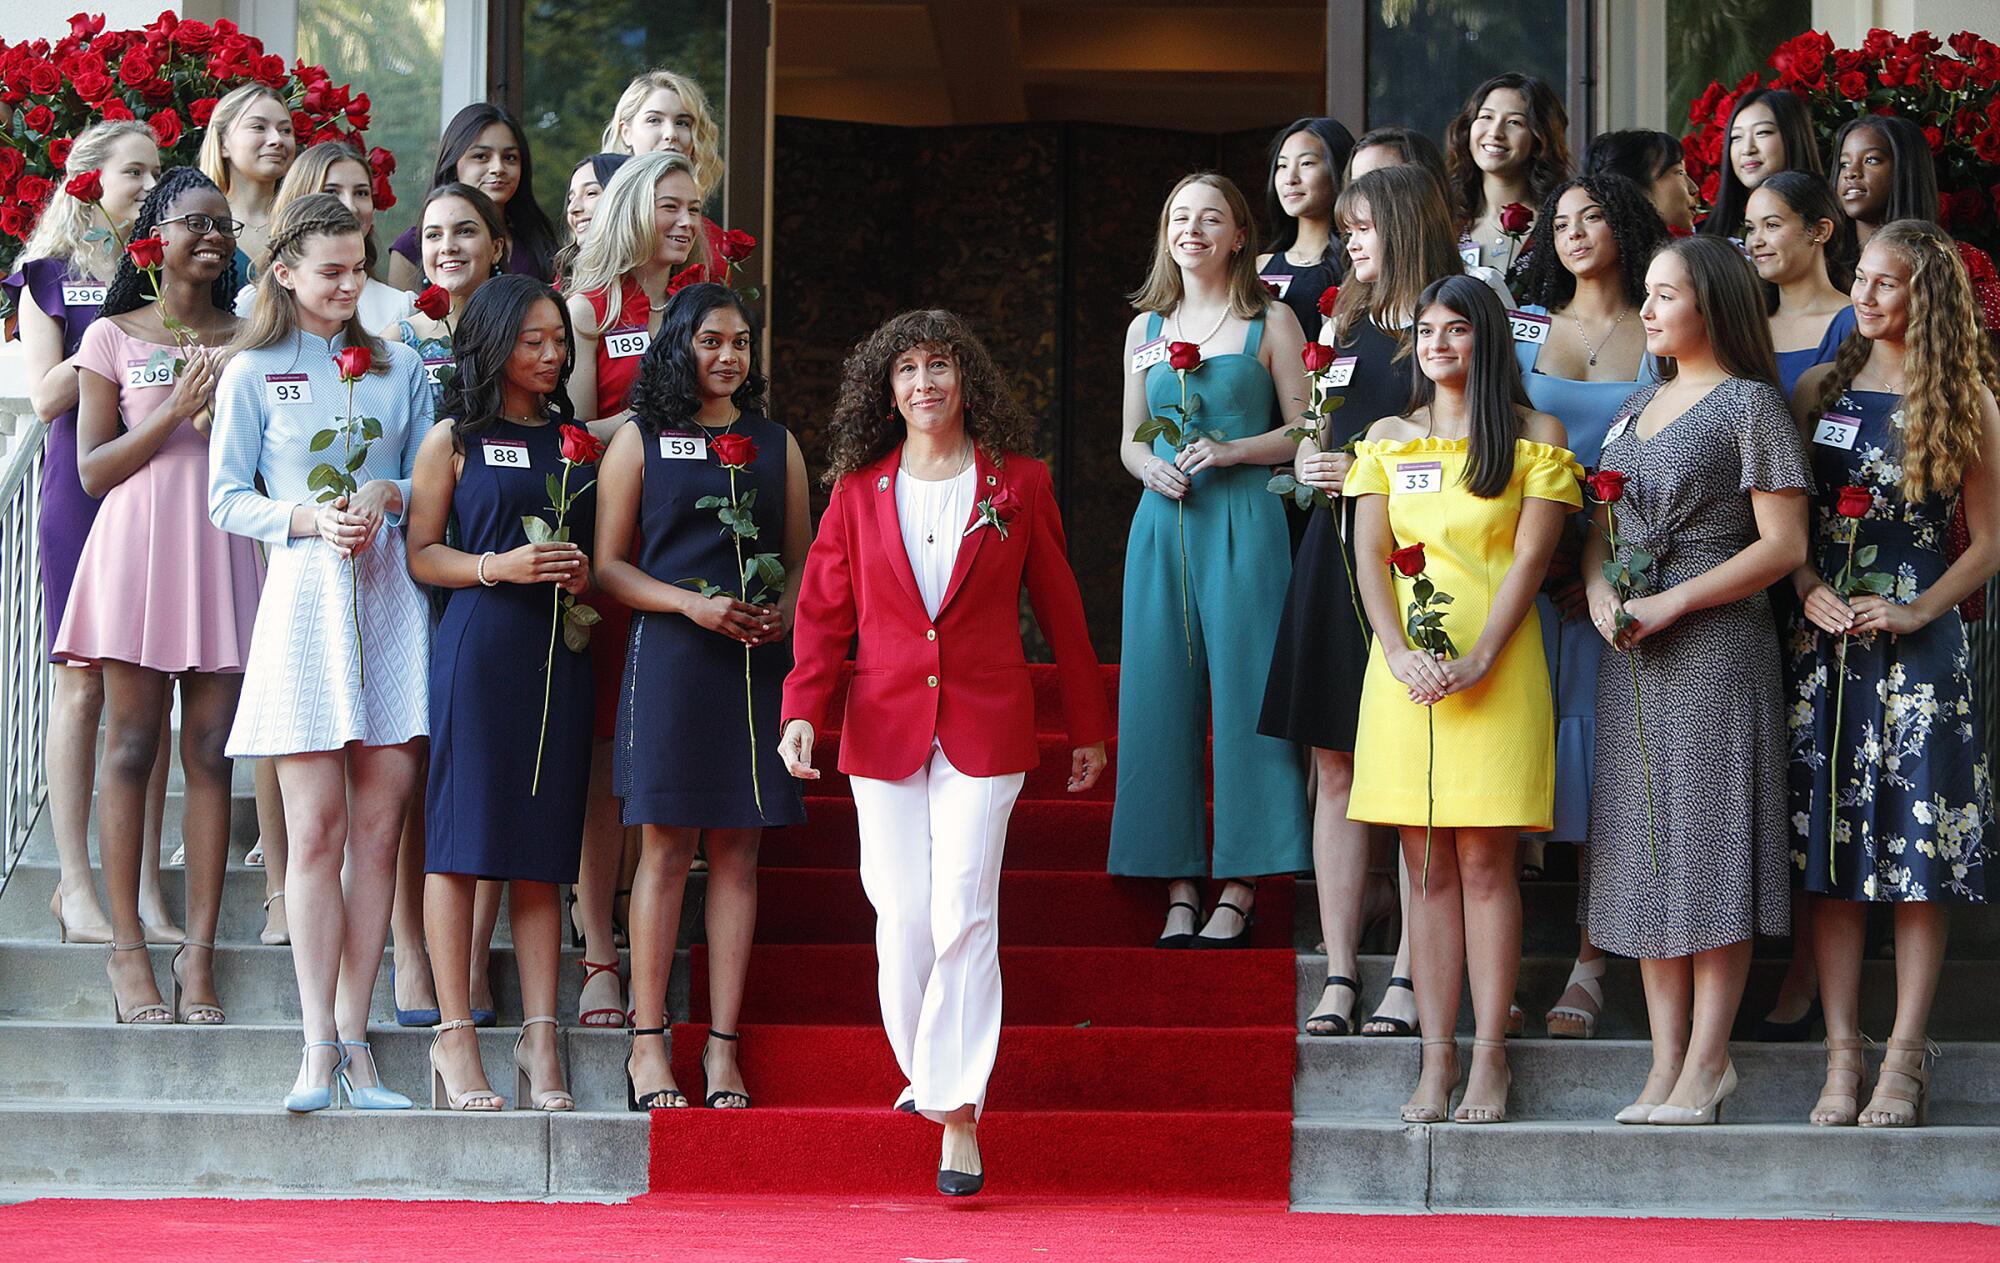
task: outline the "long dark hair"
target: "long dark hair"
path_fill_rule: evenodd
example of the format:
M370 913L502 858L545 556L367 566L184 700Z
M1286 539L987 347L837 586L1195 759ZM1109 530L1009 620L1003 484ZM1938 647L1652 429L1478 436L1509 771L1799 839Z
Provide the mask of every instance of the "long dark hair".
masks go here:
M1355 146L1354 137L1342 123L1330 117L1309 117L1296 120L1275 135L1270 143L1266 186L1268 215L1274 234L1266 249L1273 255L1282 254L1296 243L1298 232L1297 220L1285 212L1276 192L1277 164L1286 141L1299 132L1309 132L1320 144L1325 152L1333 194L1337 197L1344 182L1346 167ZM1339 249L1338 234L1330 232L1327 245L1320 261L1339 260L1345 253Z
M1497 90L1513 90L1527 101L1529 126L1534 139L1527 173L1530 192L1538 202L1553 186L1570 175L1572 162L1567 139L1568 115L1561 98L1549 84L1538 78L1511 72L1491 77L1474 90L1447 128L1445 150L1453 209L1462 230L1477 219L1483 202L1482 173L1471 156L1470 135L1472 124L1488 97Z
M1711 212L1697 227L1698 233L1729 238L1740 232L1750 191L1736 175L1729 138L1742 111L1761 102L1771 110L1785 150L1785 168L1823 176L1809 112L1802 99L1788 90L1758 88L1747 92L1734 104L1724 129L1717 198Z
M1523 301L1542 305L1549 311L1561 311L1575 296L1575 276L1563 265L1553 241L1557 206L1567 191L1583 187L1603 210L1611 228L1617 251L1623 294L1635 307L1645 300L1645 272L1654 254L1671 236L1653 204L1639 186L1623 176L1606 172L1573 178L1553 188L1543 200L1522 253L1525 262L1519 288Z
M573 423L574 410L565 388L574 364L574 335L565 305L553 289L534 277L507 273L490 279L467 302L451 339L456 369L441 391L439 417L449 417L455 449L464 452L468 442L491 428L501 415L505 367L520 337L521 326L535 303L546 298L562 313L562 326L569 349L555 389L544 398L544 414L558 423Z
M843 378L830 429L832 436L828 467L821 479L827 487L878 459L904 440L907 425L894 407L889 377L894 363L904 352L917 347L946 348L955 359L960 375L966 432L989 460L1000 464L1009 453L1033 454L1039 436L1036 421L1018 401L985 347L962 318L947 310L911 310L891 318L856 346L843 365Z
M128 239L134 241L155 236L160 219L167 217L176 200L189 190L208 190L220 193L219 187L196 167L185 166L166 169L143 201L133 223ZM115 316L139 309L153 300L129 254L122 254L99 312L100 316ZM224 312L232 312L238 287L235 262L232 257L212 285L211 303Z
M476 102L461 109L447 125L440 141L439 154L431 182L433 187L458 181L457 167L460 160L486 128L496 123L508 126L521 153L519 185L504 208L510 242L516 248L526 251L535 262L537 278L545 279L550 275L558 240L554 226L537 201L533 187L533 166L529 142L518 120L502 106L487 102Z
M1591 141L1583 157L1582 170L1585 175L1614 174L1622 176L1645 189L1685 160L1684 149L1679 139L1666 132L1647 129L1627 129L1600 134Z
M1899 115L1865 115L1845 122L1834 135L1830 172L1837 174L1840 153L1850 133L1864 128L1879 133L1889 151L1893 165L1889 194L1880 222L1886 224L1901 219L1938 220L1940 201L1934 158L1921 128L1914 122Z
M1851 288L1858 252L1852 227L1827 180L1801 172L1787 170L1769 176L1759 188L1775 194L1809 226L1821 220L1829 221L1834 228L1824 247L1825 270L1830 284L1844 294ZM1779 295L1777 287L1765 281L1769 312L1776 313Z
M1493 498L1503 494L1512 479L1515 460L1514 444L1521 434L1521 411L1533 407L1522 382L1507 315L1495 293L1483 281L1461 274L1443 278L1428 285L1418 301L1417 316L1439 303L1468 321L1473 331L1474 351L1465 390L1470 432L1469 454L1462 480L1476 497ZM1419 356L1412 356L1412 411L1432 405L1437 385L1422 371Z
M1449 201L1450 179L1443 153L1429 136L1413 129L1397 126L1383 126L1368 130L1353 145L1346 167L1351 169L1353 156L1367 149L1381 147L1390 149L1396 153L1401 165L1416 165L1431 173ZM1348 176L1348 171L1343 169L1343 180Z
M731 307L743 318L750 332L750 358L743 380L730 399L742 414L765 412L767 383L756 362L760 327L754 311L730 288L719 283L701 283L687 286L672 297L663 314L661 326L645 354L628 398L634 421L649 438L667 430L690 426L702 403L692 345L709 313L719 308Z
M1661 251L1679 256L1690 275L1696 305L1702 317L1711 351L1722 370L1730 376L1764 382L1781 390L1761 284L1752 266L1731 242L1716 237L1699 235L1675 240ZM1673 381L1679 367L1673 357L1660 357L1657 371L1663 381Z

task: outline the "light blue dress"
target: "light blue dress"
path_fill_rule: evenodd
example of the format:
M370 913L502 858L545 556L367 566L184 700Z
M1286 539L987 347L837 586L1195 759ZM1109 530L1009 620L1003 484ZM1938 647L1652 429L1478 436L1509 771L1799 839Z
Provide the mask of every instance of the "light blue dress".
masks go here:
M340 381L333 357L346 343L299 331L275 346L238 353L225 367L216 389L209 453L209 518L224 531L260 540L268 551L268 575L256 622L238 711L225 749L230 757L265 757L342 748L345 744L394 745L428 733L428 618L425 604L407 569L400 514L391 514L366 549L345 560L316 534L293 538L290 519L296 506L317 504L318 491L307 482L315 465L343 460L341 442L318 454L308 449L314 435L348 412L348 388ZM353 473L357 481L391 480L408 506L415 456L432 421L431 388L416 352L388 341L375 371L353 386L352 413L379 421L382 431Z
M1563 619L1546 594L1537 599L1557 709L1557 752L1554 824L1549 839L1580 844L1588 839L1590 797L1593 784L1598 663L1605 643L1587 619ZM1586 469L1596 469L1609 427L1634 391L1653 380L1650 357L1644 357L1633 381L1578 381L1544 374L1535 369L1540 346L1516 342L1516 350L1524 385L1535 408L1559 418L1568 434L1568 447ZM1595 529L1588 505L1585 512L1566 525L1571 530ZM1519 310L1536 315L1549 315L1547 308L1530 304Z

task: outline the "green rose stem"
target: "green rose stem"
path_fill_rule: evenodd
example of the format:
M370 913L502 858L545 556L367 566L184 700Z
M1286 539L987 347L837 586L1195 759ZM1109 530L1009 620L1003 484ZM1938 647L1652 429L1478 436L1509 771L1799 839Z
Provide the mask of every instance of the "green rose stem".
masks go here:
M744 676L746 707L746 720L749 736L750 764L753 786L753 798L760 817L765 817L761 796L761 782L757 759L758 746L755 733L754 698L752 687L752 646L746 643L744 649ZM745 575L742 548L743 533L732 529L732 538L735 551L737 572L739 579L739 599L749 604L748 580ZM738 499L736 475L738 466L728 464L731 502L735 503Z
M545 743L552 693L553 651L557 634L562 622L561 601L563 590L559 583L553 586L551 629L545 663L545 680L544 701L530 796L538 796L539 774ZM572 463L564 459L557 503L553 506L557 515L554 539L567 539L565 523L567 510L572 500L567 491L567 483Z
M359 608L359 580L357 559L351 551L347 559L350 567L350 586L351 606L357 655L358 686L365 689L365 652ZM344 453L347 457L350 476L353 468L354 412L353 401L355 378L346 377L348 411L343 428Z
M1845 667L1849 638L1844 631L1840 637L1836 654L1836 700L1828 762L1829 794L1829 883L1836 881L1836 844L1838 813L1838 773L1841 719L1844 707ZM1859 522L1848 518L1847 557L1835 585L1845 599L1851 584Z
M1189 591L1189 565L1185 533L1185 493L1176 502L1177 526L1180 556L1180 580L1184 633L1188 665L1192 666L1194 662L1192 643ZM1181 399L1181 442L1176 445L1178 451L1184 451L1187 439L1192 432L1187 406L1188 402L1187 370L1177 370ZM1189 490L1193 489L1190 476Z
M1660 875L1657 847L1653 783L1650 772L1650 761L1645 742L1643 712L1643 694L1637 662L1641 649L1636 645L1625 651L1633 685L1635 704L1635 727L1641 760L1646 799L1649 851L1652 867L1656 876ZM1606 503L1607 534L1613 558L1607 567L1618 566L1619 543L1616 528L1615 509ZM1620 631L1632 621L1622 608L1622 603L1629 595L1629 583L1620 583Z

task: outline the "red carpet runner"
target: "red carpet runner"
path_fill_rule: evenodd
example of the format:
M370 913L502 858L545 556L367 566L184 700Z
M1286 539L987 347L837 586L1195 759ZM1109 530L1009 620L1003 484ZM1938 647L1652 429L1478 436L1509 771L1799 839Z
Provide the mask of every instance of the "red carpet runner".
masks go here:
M1165 903L1162 885L1106 876L1112 774L1087 796L1064 793L1069 760L1051 668L1033 670L1043 756L1013 815L999 899L1006 1020L980 1135L991 1196L1287 1204L1289 1193L1295 981L1289 882L1265 882L1260 890L1255 950L1163 953L1148 946L1160 930ZM871 912L858 877L854 808L844 778L834 772L838 734L827 734L815 762L826 772L808 800L808 825L767 834L762 854L759 925L739 1053L755 1109L662 1111L653 1114L649 1186L655 1194L769 1194L914 1197L933 1186L939 1128L890 1108L904 1084L879 1026ZM705 952L693 949L693 1025L674 1030L675 1076L697 1102L707 1000Z

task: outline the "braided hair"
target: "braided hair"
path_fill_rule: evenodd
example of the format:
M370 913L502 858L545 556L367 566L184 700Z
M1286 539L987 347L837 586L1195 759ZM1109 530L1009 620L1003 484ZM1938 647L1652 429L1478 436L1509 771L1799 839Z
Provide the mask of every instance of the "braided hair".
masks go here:
M1522 302L1540 305L1552 312L1563 310L1575 297L1576 278L1562 262L1554 240L1557 206L1568 191L1578 188L1586 190L1604 212L1617 250L1622 295L1635 307L1645 300L1645 273L1655 252L1671 239L1666 226L1647 194L1629 178L1608 172L1576 176L1555 186L1543 199L1521 255L1525 261L1519 287Z
M279 281L277 264L283 263L288 270L299 265L309 241L325 236L363 236L360 221L335 195L313 192L295 199L272 216L268 232L268 265L257 278L253 306L232 343L232 351L262 349L290 339L298 329L294 294ZM358 307L344 327L346 345L366 347L372 359L370 372L387 372L388 356L380 338L363 324Z
M129 239L135 241L155 236L159 222L168 215L177 199L189 190L220 191L212 181L195 167L176 167L165 171L143 201L132 225ZM99 313L103 316L115 316L136 310L155 300L142 272L127 253L120 258ZM212 284L211 303L224 312L231 311L237 287L235 263L233 257Z

